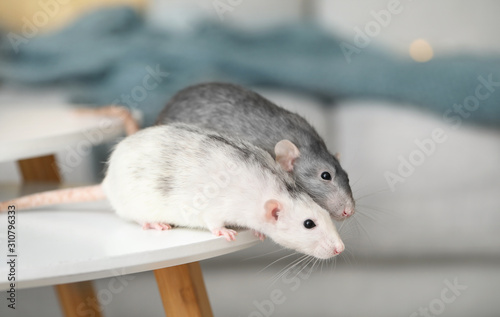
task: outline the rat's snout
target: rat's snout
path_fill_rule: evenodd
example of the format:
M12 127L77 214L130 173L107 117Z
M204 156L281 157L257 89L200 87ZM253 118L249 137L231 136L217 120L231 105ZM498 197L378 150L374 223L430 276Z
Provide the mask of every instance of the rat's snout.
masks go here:
M337 207L336 210L337 211L333 214L332 215L335 220L340 221L344 220L347 218L351 217L355 212L355 208L350 204L345 204L347 205Z
M333 218L338 221L341 221L352 216L355 212L355 203L353 199L344 192L338 192L328 198L327 205L328 207L326 208L330 213Z
M343 243L341 242L339 243L338 243L334 246L333 250L333 254L334 256L339 254L345 250L345 247Z
M343 211L341 216L346 218L351 216L354 212L354 208L351 206L346 206Z

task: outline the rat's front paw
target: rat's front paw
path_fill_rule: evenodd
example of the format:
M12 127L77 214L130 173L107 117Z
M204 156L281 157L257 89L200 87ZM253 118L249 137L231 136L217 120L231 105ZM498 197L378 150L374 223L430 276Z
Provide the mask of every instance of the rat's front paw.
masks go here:
M163 230L169 230L172 228L170 224L166 223L154 222L153 223L145 222L142 227L144 230L149 229L154 229L162 231Z
M252 230L253 234L257 237L262 241L264 241L266 237L264 234L258 231L254 230Z
M223 236L225 237L227 241L233 241L236 239L236 235L238 234L235 230L224 228L226 227L222 227L222 228L212 230L212 233L217 236Z

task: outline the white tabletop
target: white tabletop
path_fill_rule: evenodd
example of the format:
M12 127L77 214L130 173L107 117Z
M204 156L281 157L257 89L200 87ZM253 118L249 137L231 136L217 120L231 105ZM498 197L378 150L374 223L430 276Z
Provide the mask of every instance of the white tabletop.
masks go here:
M15 255L16 288L26 288L89 280L151 270L200 260L236 251L256 244L259 240L249 231L240 232L235 242L227 242L223 237L215 237L208 231L177 228L167 231L144 230L137 224L124 221L114 214L106 201L94 208L89 208L87 204L76 204L46 208L29 211L18 211L16 216ZM124 133L120 119L100 118L78 115L68 106L22 106L8 107L2 106L0 110L0 161L7 161L39 156L54 153L70 145L96 144L113 139ZM8 289L8 276L10 268L7 262L11 259L7 244L8 236L7 213L1 213L0 221L0 290ZM2 186L0 193L0 200L13 198L19 196Z
M77 114L74 105L53 105L49 106L27 105L1 105L0 110L0 161L10 161L56 153L69 145L81 143L83 148L87 144L96 145L103 142L115 139L124 132L121 120L117 118L111 118Z
M26 288L89 280L145 271L192 262L240 250L258 243L258 239L249 231L241 231L238 235L236 241L228 242L222 237L216 237L208 231L178 228L167 231L143 230L138 224L125 221L113 213L105 201L91 207L86 204L78 204L27 211L18 211L16 215L16 288ZM8 259L7 238L7 215L3 212L0 216L0 290L5 290L9 284L7 277L10 269L7 263Z

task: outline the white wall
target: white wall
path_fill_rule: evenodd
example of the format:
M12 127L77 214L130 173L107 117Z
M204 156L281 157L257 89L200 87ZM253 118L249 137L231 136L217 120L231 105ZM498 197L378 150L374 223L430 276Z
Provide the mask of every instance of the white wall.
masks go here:
M399 3L400 14L392 14L386 26L381 26L379 34L375 36L374 40L390 47L396 51L407 54L408 48L411 42L419 38L424 38L431 44L436 54L440 54L459 51L464 52L470 51L481 52L493 51L500 54L500 43L497 32L500 28L500 20L498 16L500 9L500 1L492 0L480 0L476 1L460 0L364 0L316 0L316 10L318 19L329 29L352 39L355 34L354 28L358 27L363 30L370 21L377 21L370 12L388 11L388 6L393 2Z

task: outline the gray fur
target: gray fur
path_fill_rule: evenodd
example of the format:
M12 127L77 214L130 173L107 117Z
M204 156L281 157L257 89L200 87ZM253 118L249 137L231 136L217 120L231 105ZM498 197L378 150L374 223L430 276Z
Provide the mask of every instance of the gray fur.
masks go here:
M274 148L277 142L287 139L296 145L301 153L294 165L294 175L299 186L304 188L315 201L334 215L342 207L350 204L354 209L354 203L347 173L343 170L338 161L328 150L325 143L312 126L302 117L278 106L256 93L236 85L223 83L207 83L186 88L175 95L169 102L160 114L156 124L166 124L174 122L182 122L213 130L227 135L244 139L264 149L274 157ZM320 178L322 168L331 173L334 177L332 186L326 186ZM326 200L329 194L330 200L335 191L342 202L334 209ZM242 157L249 156L248 149L240 149Z
M174 185L173 181L174 181L172 177L170 176L162 176L158 178L157 182L158 186L157 190L163 193L168 193L174 189Z
M292 198L296 198L301 194L308 194L296 182L295 180L279 169L279 166L275 164L274 160L267 153L258 148L253 144L247 141L237 137L227 137L217 132L211 132L206 130L202 130L194 126L184 124L174 123L173 125L176 129L189 131L189 132L198 134L201 137L205 139L205 145L207 149L216 148L219 150L223 147L227 147L227 152L235 156L247 166L251 165L258 166L263 173L268 173L278 179L278 183L283 191L288 191ZM206 150L203 155L210 155L211 150Z

